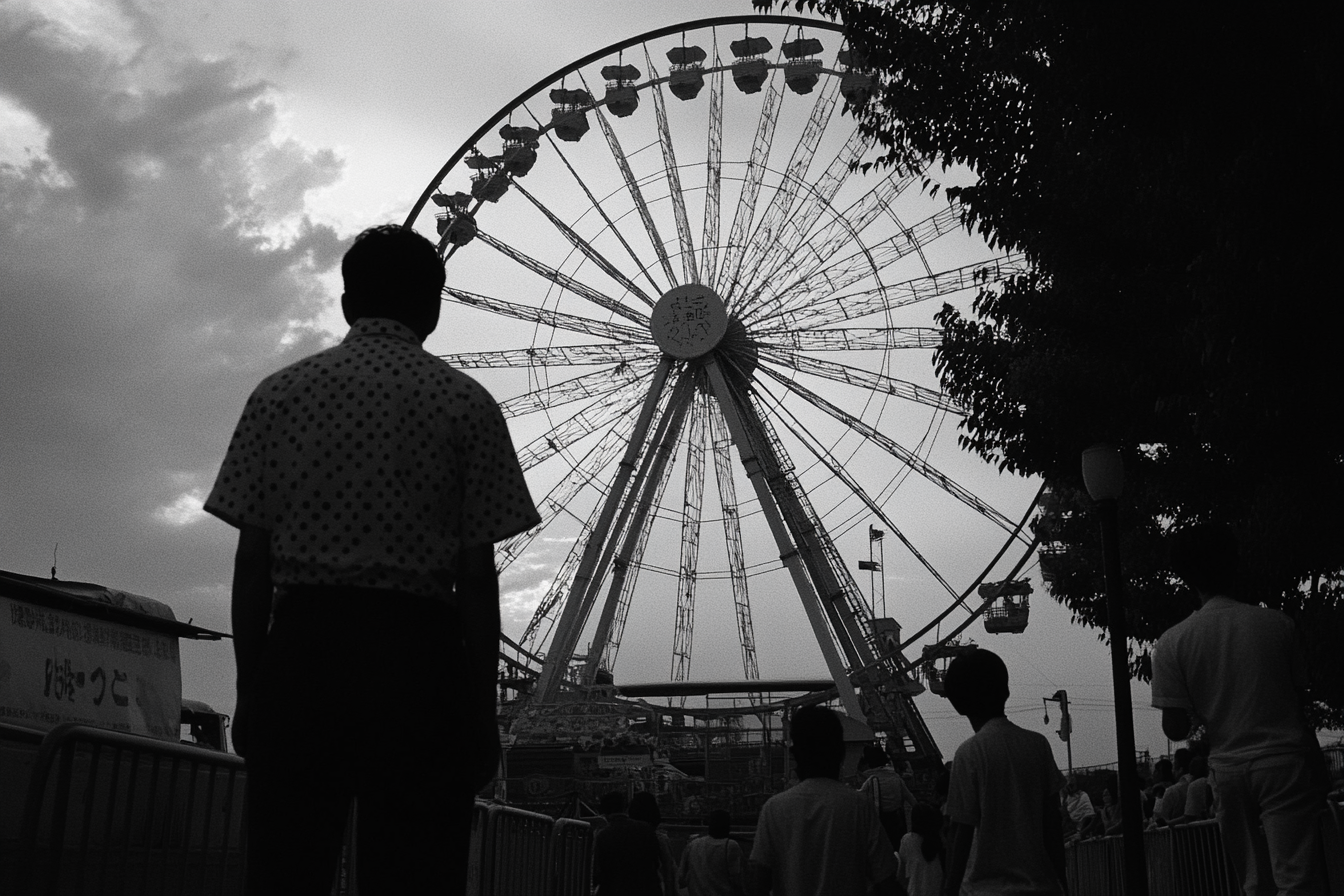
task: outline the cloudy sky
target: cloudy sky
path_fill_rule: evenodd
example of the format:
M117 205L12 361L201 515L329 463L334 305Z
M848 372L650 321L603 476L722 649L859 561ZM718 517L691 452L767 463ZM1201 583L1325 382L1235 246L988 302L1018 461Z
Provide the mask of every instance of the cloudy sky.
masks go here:
M515 94L557 68L607 44L661 26L714 14L750 12L748 2L605 3L594 0L466 0L333 6L317 2L110 0L0 0L0 569L45 576L55 559L60 578L96 582L165 600L182 619L225 631L234 531L199 510L245 397L260 377L339 338L337 264L349 237L368 224L401 218L452 150ZM979 638L1006 658L1013 679L1012 718L1043 732L1040 698L1066 687L1076 702L1074 762L1081 765L1115 759L1108 664L1094 633L1070 626L1067 612L1042 598L1028 633L1016 638ZM227 644L184 645L184 694L232 710L233 661ZM920 697L935 735L949 753L970 731L941 699ZM1144 686L1135 686L1138 747L1167 749ZM526 618L516 615L506 624L516 636ZM1064 745L1052 737L1061 766Z

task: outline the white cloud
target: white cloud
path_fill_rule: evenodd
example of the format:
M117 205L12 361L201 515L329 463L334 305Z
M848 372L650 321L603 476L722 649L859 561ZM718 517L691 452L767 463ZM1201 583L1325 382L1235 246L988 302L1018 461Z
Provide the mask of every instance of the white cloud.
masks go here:
M0 385L0 479L6 486L0 509L0 567L26 572L60 540L65 573L149 593L198 586L201 569L228 574L218 560L227 534L214 525L193 526L246 395L262 375L331 343L332 273L346 240L309 213L309 198L342 178L343 163L330 148L309 146L285 132L282 93L250 71L246 52L200 57L158 33L153 17L131 4L45 3L40 7L0 3L0 123L20 124L18 135L0 146Z

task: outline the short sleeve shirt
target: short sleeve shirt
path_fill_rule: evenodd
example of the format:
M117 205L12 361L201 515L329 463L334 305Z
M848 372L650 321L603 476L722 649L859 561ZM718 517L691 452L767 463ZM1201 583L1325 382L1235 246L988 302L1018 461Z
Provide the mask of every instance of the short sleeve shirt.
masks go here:
M361 317L340 345L312 355L266 378L250 395L204 509L234 526L255 526L269 531L274 585L335 585L388 589L442 598L460 547L492 544L539 523L500 407L479 383L424 350L414 332L397 321Z
M1206 725L1210 750L1209 763L1216 768L1271 755L1301 751L1314 746L1302 718L1297 688L1307 685L1305 666L1292 620L1281 612L1217 596L1159 637L1153 653L1152 706L1185 709Z
M750 862L772 869L772 896L865 896L875 884L896 874L899 868L894 849L881 824L872 800L832 778L808 778L767 800L760 812Z
M1057 767L1048 741L1039 733L1024 730L1003 717L992 718L956 750L950 777L946 811L953 821L976 828L961 892L971 896L1013 894L1017 896L1057 894L1060 886L1044 842L1044 812L1057 810L1057 795L1066 782Z

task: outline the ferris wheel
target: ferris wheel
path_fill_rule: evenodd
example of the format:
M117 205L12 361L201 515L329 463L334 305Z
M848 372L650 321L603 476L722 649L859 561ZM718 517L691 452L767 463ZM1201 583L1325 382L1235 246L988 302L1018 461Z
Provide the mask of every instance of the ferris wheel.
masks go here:
M1026 269L1022 257L993 251L961 225L959 206L923 189L924 171L862 170L872 147L845 109L881 86L849 52L834 23L786 16L747 15L702 20L633 37L572 63L525 92L483 125L434 176L406 220L437 242L446 266L445 317L456 350L443 358L477 377L502 403L543 523L497 546L502 579L540 582L521 647L544 661L530 699L555 703L567 682L592 683L604 669L624 681L687 680L692 674L755 680L821 662L845 711L898 739L910 754L936 752L912 700L924 680L936 685L939 652L984 612L990 631L1021 631L1027 608L1020 571L1035 545L1022 530L1038 488L989 468L956 445L957 405L940 392L931 359L940 337L932 319L944 302L967 306L979 291Z

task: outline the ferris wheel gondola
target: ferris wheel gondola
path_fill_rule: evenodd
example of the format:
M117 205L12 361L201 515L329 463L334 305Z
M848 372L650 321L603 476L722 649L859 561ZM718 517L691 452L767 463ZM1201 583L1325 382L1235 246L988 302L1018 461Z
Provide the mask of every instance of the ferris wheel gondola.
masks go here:
M447 272L445 300L455 306L453 365L470 370L501 400L544 522L498 547L504 581L533 569L540 596L519 645L545 661L529 695L540 706L615 669L622 642L639 644L625 677L665 676L685 681L706 640L732 641L745 680L757 680L778 654L797 652L799 626L811 633L843 708L893 739L895 753L937 757L914 703L922 670L908 650L946 643L994 605L975 590L988 574L1012 581L1035 546L1023 530L1036 485L1001 476L959 450L943 426L961 411L938 387L929 358L939 342L932 311L1026 270L1023 258L993 251L961 225L959 206L920 193L921 171L858 172L871 143L842 112L878 85L844 47L835 24L786 16L736 16L691 23L631 38L568 65L506 106L442 166L407 219L413 227L429 202L441 208L436 234ZM874 521L900 544L885 566L900 581L899 619L876 617L843 562Z

